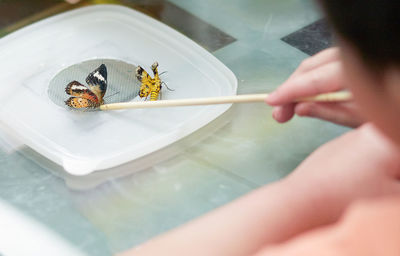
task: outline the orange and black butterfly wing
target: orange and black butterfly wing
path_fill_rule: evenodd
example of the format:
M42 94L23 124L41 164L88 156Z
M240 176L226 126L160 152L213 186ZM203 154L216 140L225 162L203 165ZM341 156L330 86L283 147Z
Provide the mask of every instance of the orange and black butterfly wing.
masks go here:
M72 96L66 101L65 102L66 105L73 108L95 108L99 106L100 104L97 96L87 87L83 85L76 81L72 81L74 82L69 83L65 89L65 90L67 94Z
M101 64L101 65L87 76L86 81L90 89L93 93L97 95L99 101L102 105L104 95L105 95L107 88L107 69L105 65L106 64Z
M97 108L99 105L88 99L79 97L70 97L69 99L65 101L66 105L67 105L70 107L78 109L83 108L88 108L86 109L93 108Z

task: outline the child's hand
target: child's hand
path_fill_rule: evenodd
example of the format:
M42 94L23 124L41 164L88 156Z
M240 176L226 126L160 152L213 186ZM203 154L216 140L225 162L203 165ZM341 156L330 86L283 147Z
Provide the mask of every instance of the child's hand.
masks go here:
M361 202L352 205L341 220L336 224L325 228L321 228L304 234L283 244L267 248L255 255L258 256L278 256L295 255L299 256L318 255L343 256L363 255L364 256L373 255L398 256L400 251L400 243L397 241L400 236L400 197Z
M344 89L345 79L342 70L342 65L338 48L331 48L305 60L291 76L273 93L267 98L266 103L276 107L273 112L273 117L279 122L285 122L291 119L295 113L300 116L306 116L313 117L352 127L356 127L363 123L363 119L359 115L354 102L326 103L317 103L313 102L293 103L294 100L303 97L313 96L318 94L332 92Z

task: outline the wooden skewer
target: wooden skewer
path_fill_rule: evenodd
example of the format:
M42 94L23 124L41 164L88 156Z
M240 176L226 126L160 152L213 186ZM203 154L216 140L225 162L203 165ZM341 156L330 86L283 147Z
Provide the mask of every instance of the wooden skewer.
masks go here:
M268 94L247 94L245 95L222 96L220 97L195 98L172 100L147 101L143 102L128 102L105 104L100 106L100 110L117 110L126 109L149 108L157 108L168 107L183 106L206 105L221 104L238 103L263 102L268 96ZM338 92L322 94L316 96L297 99L296 102L312 101L319 102L328 102L347 101L352 99L352 95L347 91L342 91Z

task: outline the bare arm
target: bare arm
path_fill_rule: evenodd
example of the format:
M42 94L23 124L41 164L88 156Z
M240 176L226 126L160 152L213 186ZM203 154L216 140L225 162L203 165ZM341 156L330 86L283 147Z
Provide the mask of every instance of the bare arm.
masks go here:
M295 197L297 193L285 185L284 181L275 183L257 190L239 199L234 202L208 214L207 215L189 223L182 227L172 231L122 255L159 255L165 252L169 255L247 255L254 252L267 242L278 242L297 232L298 230L310 225L310 223L298 222L292 222L296 218L304 218L311 213L310 208L304 207L305 201Z
M317 255L346 256L360 255L367 256L383 255L388 256L397 256L400 252L400 245L399 241L400 233L400 197L394 197L382 198L371 200L365 200L351 205L350 209L346 211L343 218L337 223L333 225L308 232L293 239L285 243L268 247L256 254L258 256L290 256L294 255L299 256Z
M250 255L267 245L285 241L300 233L315 227L332 223L338 219L347 206L357 199L400 193L400 186L397 179L400 173L400 151L383 137L374 127L368 125L349 133L321 147L300 165L293 173L283 180L261 188L223 207L147 243L122 255L159 255L166 252L170 255Z

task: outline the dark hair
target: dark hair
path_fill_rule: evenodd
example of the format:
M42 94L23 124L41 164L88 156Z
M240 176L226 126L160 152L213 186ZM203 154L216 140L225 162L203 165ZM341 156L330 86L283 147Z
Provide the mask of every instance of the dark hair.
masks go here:
M391 66L396 66L400 67L400 1L394 0L318 0L326 13L328 19L339 37L354 47L365 62L376 69L382 69Z

